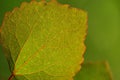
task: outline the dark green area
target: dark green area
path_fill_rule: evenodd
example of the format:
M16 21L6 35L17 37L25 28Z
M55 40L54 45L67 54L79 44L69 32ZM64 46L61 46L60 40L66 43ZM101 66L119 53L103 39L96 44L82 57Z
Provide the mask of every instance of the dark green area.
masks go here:
M120 18L120 0L58 0L59 2L67 4L65 3L67 3L73 6L74 7L80 8L86 10L88 13L88 27L89 25L88 31L88 35L86 40L87 50L85 56L85 62L90 61L100 61L107 60L109 63L114 76L115 80L120 80L120 76L119 75L120 71L119 66L120 68L119 60L120 62L120 52L119 48L120 42L120 23L119 24ZM10 11L16 6L19 6L21 2L26 1L31 1L29 0L0 0L0 23L2 23L2 18L3 20L4 14L5 12ZM7 62L4 57L4 55L0 47L0 77L8 77L10 73L8 67Z

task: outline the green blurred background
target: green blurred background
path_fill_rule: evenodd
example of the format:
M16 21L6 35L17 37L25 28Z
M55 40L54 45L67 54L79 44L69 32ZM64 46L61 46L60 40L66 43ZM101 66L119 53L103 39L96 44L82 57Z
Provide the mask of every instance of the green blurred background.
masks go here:
M120 48L119 50L120 42L120 0L58 0L60 3L67 4L65 3L69 4L74 7L80 8L88 12L88 33L87 38L85 44L86 42L87 49L85 55L85 62L90 61L102 61L106 60L109 62L111 70L113 74L114 80L120 80L120 60ZM26 1L31 1L29 0L0 0L0 27L5 13L5 12L10 11L15 7L20 5L21 2ZM4 80L8 80L7 79L10 74L7 62L2 51L1 46L0 47L0 80L2 80L2 78L7 78Z

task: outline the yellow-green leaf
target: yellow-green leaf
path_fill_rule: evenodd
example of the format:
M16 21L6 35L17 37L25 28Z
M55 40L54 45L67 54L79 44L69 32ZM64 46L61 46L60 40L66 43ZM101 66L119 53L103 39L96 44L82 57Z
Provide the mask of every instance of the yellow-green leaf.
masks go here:
M94 63L90 62L89 63L85 63L82 65L82 69L81 70L74 78L76 80L113 80L110 69L109 70L109 66L107 62L98 62Z
M87 16L86 12L83 11L75 8L73 8L67 5L62 5L53 0L54 1L48 2L43 1L39 2L33 1L29 3L24 2L20 7L21 8L15 8L12 12L8 12L5 16L4 20L3 21L1 35L2 43L8 62L10 66L11 74L9 80L15 79L20 80L71 80L75 73L80 69L80 65L83 61L83 54L85 50L85 47L84 42L86 33L87 25Z

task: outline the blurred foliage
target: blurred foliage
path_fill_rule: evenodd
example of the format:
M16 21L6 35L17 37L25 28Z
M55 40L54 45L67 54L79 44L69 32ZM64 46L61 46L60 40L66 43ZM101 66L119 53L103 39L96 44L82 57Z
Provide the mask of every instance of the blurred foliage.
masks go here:
M88 13L88 24L89 28L88 29L88 33L86 41L87 49L85 56L85 62L90 61L96 61L107 60L109 63L113 73L115 80L120 80L120 76L119 75L120 71L119 66L120 68L119 60L120 62L120 52L119 48L120 42L119 43L120 39L120 22L119 24L120 18L120 0L57 0L61 3L66 4L66 3L69 4L74 7L80 8L86 10ZM4 16L4 13L7 11L11 11L15 6L19 6L22 1L31 1L29 0L12 0L12 3L11 0L0 0L0 23L1 23ZM9 71L7 63L5 58L4 58L2 50L0 50L0 76L2 76L6 77L11 73L7 72Z
M86 62L88 63L83 63L83 64L82 68L80 72L77 73L79 74L75 74L77 75L73 78L76 80L113 80L111 74L108 63L106 62Z

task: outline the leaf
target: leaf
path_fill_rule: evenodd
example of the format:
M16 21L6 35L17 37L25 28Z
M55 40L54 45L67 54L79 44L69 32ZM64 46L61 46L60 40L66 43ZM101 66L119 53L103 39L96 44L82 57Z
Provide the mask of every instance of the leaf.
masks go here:
M15 8L12 12L8 12L5 16L4 20L3 21L1 34L2 44L10 67L11 73L9 80L17 79L18 80L71 80L75 73L80 69L80 65L83 61L83 54L85 50L85 47L84 42L86 33L87 25L87 16L86 12L83 11L75 8L72 8L67 5L63 5L59 4L53 0L54 1L48 2L43 1L39 2L33 1L30 3L23 2L20 8Z
M108 63L106 62L100 62L94 63L88 62L90 63L85 63L82 65L82 69L81 70L74 78L76 80L113 80L109 67Z

